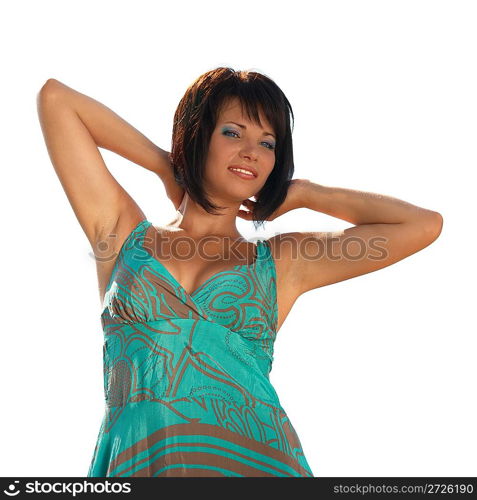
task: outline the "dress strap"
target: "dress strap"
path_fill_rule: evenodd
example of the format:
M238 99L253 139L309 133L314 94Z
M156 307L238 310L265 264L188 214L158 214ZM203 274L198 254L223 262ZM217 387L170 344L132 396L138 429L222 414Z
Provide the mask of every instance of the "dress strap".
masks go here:
M274 259L269 241L266 239L262 239L257 242L258 247L257 250L257 261L261 261L263 265L269 268L273 275L275 276L276 272Z
M275 261L270 242L266 239L259 240L259 254L257 258L259 262L260 269L259 272L260 278L266 291L266 309L268 317L268 322L272 331L276 333L278 318L277 285L277 278Z

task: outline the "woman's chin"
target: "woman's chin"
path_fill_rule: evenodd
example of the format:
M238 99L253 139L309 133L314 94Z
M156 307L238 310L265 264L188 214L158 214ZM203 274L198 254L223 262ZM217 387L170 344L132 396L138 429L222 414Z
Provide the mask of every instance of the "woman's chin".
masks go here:
M210 198L215 198L223 200L222 203L233 204L237 203L241 203L245 200L250 198L255 195L252 193L250 189L239 188L233 189L235 187L228 185L225 190L223 186L217 188L212 192L216 194Z

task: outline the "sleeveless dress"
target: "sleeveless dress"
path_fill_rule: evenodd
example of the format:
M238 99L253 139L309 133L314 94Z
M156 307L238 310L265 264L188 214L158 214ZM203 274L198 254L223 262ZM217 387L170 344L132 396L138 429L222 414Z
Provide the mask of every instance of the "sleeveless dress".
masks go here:
M189 295L145 244L157 230L146 218L134 228L122 245L106 289L101 320L104 336L103 351L105 410L87 477L167 477L204 476L248 477L260 476L313 477L296 432L287 416L269 379L277 323L276 268L267 240L258 240L254 262L216 273Z

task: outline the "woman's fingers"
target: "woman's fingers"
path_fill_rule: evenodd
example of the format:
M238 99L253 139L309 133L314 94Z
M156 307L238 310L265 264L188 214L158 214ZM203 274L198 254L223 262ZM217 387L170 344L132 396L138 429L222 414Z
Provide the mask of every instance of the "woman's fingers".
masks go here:
M243 210L239 210L237 215L242 218L246 220L252 220L252 212Z
M237 215L246 220L253 220L253 211L254 205L257 203L252 200L246 199L247 200L243 200L242 205L246 207L248 209L246 210L242 210L240 208Z

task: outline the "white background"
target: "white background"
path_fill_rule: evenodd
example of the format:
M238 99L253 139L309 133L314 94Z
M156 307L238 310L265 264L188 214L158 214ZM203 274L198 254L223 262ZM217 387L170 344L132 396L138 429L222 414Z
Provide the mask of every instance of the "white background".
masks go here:
M278 334L271 380L300 438L314 476L476 476L476 416L475 237L475 187L477 114L476 7L472 1L229 1L173 2L141 1L41 1L4 2L0 14L0 41L2 49L1 106L2 323L0 372L2 401L0 475L5 476L86 476L104 411L100 306L95 264L89 244L70 206L49 160L37 116L36 94L48 78L55 78L107 105L168 152L175 108L189 84L204 72L219 66L260 71L275 80L290 100L295 114L294 146L296 178L308 178L316 183L382 193L440 212L445 219L441 236L430 246L400 262L376 272L308 292L298 300ZM156 175L106 150L100 150L109 168L155 224L167 223L175 213ZM302 208L265 225L259 236L295 230L336 230L351 227L348 222ZM249 238L257 236L250 222L239 219L239 229Z

